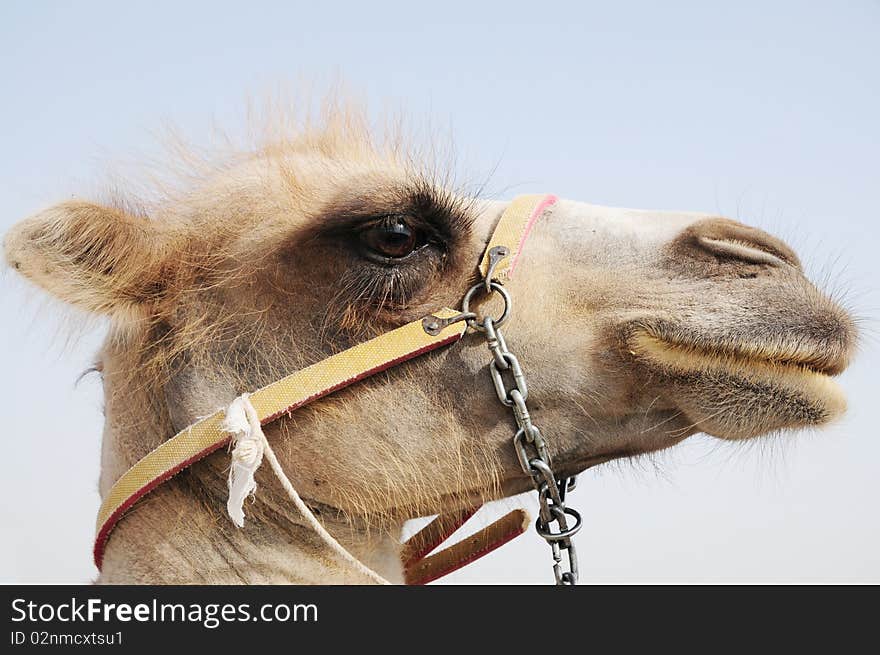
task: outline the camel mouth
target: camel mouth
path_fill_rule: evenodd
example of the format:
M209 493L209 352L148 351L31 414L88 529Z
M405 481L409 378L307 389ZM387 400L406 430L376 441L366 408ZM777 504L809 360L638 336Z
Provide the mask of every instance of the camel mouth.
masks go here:
M723 438L742 439L781 429L823 425L842 415L846 408L846 400L841 387L831 378L846 369L846 357L815 349L786 349L758 344L710 345L676 342L642 330L627 339L630 353L671 380L675 388L673 400L701 431Z
M670 339L651 332L644 331L635 334L628 340L638 353L639 349L647 354L659 352L678 355L683 359L690 357L704 362L735 363L744 366L764 367L768 366L775 367L782 371L833 377L840 374L847 366L847 358L843 356L836 356L832 351L800 346L795 348L786 348L775 345L735 343L701 344Z

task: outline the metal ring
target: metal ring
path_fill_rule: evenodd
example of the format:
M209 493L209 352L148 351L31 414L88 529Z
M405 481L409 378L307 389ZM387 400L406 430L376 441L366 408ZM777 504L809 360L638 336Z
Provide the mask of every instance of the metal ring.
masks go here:
M493 281L489 284L491 289L499 293L504 301L504 308L500 317L492 320L495 328L500 327L509 317L512 300L504 286ZM462 314L470 313L470 303L475 293L478 291L486 292L484 282L480 282L469 289L462 300ZM468 326L481 332L485 332L485 328L484 321L478 321L476 318L468 319Z
M582 516L575 510L568 507L561 508L557 506L551 506L550 510L558 519L560 514L565 514L570 516L574 519L575 523L572 527L556 533L549 530L549 526L543 527L540 518L536 520L535 529L541 537L550 542L559 541L563 541L572 537L582 528Z

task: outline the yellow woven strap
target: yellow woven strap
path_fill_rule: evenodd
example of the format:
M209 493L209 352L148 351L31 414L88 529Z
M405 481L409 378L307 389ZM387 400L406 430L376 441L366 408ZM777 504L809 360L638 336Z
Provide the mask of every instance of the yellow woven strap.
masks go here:
M250 394L250 400L264 424L315 400L369 376L424 353L460 339L466 330L465 322L452 323L435 335L428 334L423 328L421 320L417 320L320 361ZM94 555L95 564L100 568L107 539L116 521L141 497L188 466L227 444L230 436L220 428L225 413L221 410L187 427L149 453L119 478L106 495L99 510ZM444 309L434 314L439 318L449 318L458 314L455 310Z
M542 194L518 196L508 205L494 230L479 266L480 273L485 278L493 261L496 262L492 272L492 278L503 282L510 278L517 263L523 244L536 220L546 212L559 199L553 195Z

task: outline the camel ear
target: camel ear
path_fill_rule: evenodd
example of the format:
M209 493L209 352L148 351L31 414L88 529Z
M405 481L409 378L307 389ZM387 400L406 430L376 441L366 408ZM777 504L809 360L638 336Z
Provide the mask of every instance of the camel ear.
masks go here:
M115 315L138 310L162 295L165 241L156 225L147 218L131 215L120 210L85 202L69 201L52 207L20 222L6 234L4 245L6 259L10 266L57 298L92 312Z

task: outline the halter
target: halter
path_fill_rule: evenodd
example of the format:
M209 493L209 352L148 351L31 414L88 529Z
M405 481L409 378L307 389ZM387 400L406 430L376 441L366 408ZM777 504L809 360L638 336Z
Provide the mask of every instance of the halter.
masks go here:
M523 470L530 475L538 492L540 511L535 530L552 546L557 584L574 584L577 579L577 562L571 538L581 525L580 515L564 504L565 492L573 487L573 480L555 478L541 432L532 423L525 404L529 393L517 358L509 351L499 328L509 317L511 299L502 283L513 274L523 245L534 223L558 200L553 194L515 197L499 219L478 268L483 279L466 293L460 311L445 308L329 357L240 398L241 430L248 432L267 459L293 501L319 536L353 566L360 566L373 581L386 582L355 559L324 529L287 479L260 427L320 398L425 353L461 340L469 328L484 334L493 357L490 370L500 402L512 409L518 429L513 440ZM93 561L100 570L108 540L119 519L142 497L184 469L230 443L239 427L233 428L232 405L190 425L143 457L119 478L104 497L98 513ZM523 510L515 510L486 528L436 554L427 556L470 518L478 508L441 515L404 544L402 557L407 584L425 584L482 557L525 531L528 517ZM480 319L469 307L475 294L499 293L506 302L501 317ZM568 552L568 562L563 572L561 552ZM512 375L513 385L505 384L504 375ZM570 528L566 517L575 519Z

